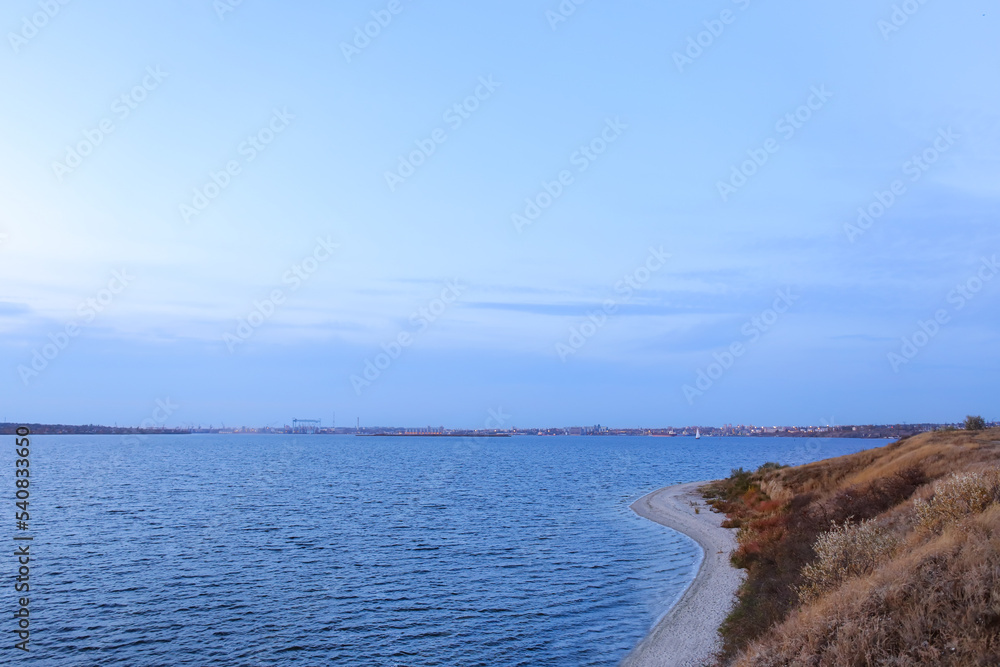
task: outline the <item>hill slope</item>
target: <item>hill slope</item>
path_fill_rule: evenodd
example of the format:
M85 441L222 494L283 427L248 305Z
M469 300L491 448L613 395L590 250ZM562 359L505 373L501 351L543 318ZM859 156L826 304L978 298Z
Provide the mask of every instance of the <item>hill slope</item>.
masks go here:
M734 471L733 476L704 488L705 497L739 529L733 563L749 571L736 606L721 629L724 645L718 664L743 667L777 665L1000 665L1000 428L980 432L944 431L922 434L876 449L792 468L767 464L756 472Z

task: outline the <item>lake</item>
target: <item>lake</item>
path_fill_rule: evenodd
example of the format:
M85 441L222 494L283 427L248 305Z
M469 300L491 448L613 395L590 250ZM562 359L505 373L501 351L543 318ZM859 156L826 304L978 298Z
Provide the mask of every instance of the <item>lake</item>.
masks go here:
M629 503L664 485L725 476L736 466L752 468L766 461L801 463L881 445L886 441L836 439L637 437L387 438L342 436L165 435L159 436L33 436L31 460L31 651L22 662L49 665L481 665L616 665L684 590L698 568L701 550L687 537L633 515ZM0 456L3 470L13 471L13 438ZM14 622L8 618L5 632L13 645ZM13 587L7 587L5 606L16 602Z

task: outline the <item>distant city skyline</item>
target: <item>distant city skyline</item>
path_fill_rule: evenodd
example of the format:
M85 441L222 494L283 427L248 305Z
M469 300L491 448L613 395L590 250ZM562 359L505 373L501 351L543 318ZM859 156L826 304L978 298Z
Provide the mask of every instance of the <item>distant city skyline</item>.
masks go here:
M202 424L177 427L170 427L148 420L140 425L49 424L0 423L0 433L12 434L20 428L27 427L35 434L98 434L127 436L131 434L232 434L255 435L341 435L469 436L495 434L536 436L609 436L614 435L637 436L766 436L875 438L898 438L941 429L965 428L967 424L960 421L943 423L839 425L801 425L707 424L636 426L564 426L510 425L501 427L494 423L478 429L453 428L442 426L414 426L372 425L348 427L319 426L315 424L271 426L224 425ZM1000 426L1000 421L984 420L987 427Z

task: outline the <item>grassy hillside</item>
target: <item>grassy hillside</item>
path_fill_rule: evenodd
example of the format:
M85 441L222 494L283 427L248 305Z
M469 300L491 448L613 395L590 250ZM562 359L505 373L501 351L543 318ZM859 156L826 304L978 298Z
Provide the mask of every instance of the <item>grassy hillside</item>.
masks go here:
M704 488L705 496L738 532L738 547L731 559L749 572L733 611L721 629L724 645L717 664L741 667L779 665L1000 665L1000 429L980 431L942 431L918 435L877 449L791 468L768 464L753 472L736 470L731 477Z

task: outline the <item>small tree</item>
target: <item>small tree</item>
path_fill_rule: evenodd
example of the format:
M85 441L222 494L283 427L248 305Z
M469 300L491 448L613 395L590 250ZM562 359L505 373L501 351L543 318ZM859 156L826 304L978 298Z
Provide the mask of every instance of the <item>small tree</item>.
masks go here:
M972 415L966 417L965 424L965 429L971 431L979 431L985 429L986 426L985 421L982 416L970 416Z

